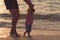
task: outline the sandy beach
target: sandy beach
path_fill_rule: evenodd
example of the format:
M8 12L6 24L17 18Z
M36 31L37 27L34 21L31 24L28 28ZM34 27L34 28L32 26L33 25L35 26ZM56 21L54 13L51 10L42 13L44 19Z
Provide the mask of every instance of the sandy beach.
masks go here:
M0 40L60 40L60 1L58 0L32 0L32 1L35 6L34 9L35 7L34 21L33 22L31 36L32 34L32 38L24 37L23 38L23 33L25 30L25 21L27 20L25 20L27 12L27 8L28 8L27 4L22 0L17 0L18 2L20 13L20 15L21 13L20 18L17 24L17 30L18 34L22 37L17 38L19 37L11 37L9 33L11 28L11 15L9 11L9 10L6 9L4 2L4 0L0 0ZM24 10L23 11L23 9L24 9Z
M60 40L60 31L52 31L40 30L32 30L32 33L31 31L32 38L26 37L28 36L24 37L23 38L23 33L25 29L23 29L17 28L17 30L18 34L22 37L11 37L9 33L10 32L10 28L0 28L0 40Z

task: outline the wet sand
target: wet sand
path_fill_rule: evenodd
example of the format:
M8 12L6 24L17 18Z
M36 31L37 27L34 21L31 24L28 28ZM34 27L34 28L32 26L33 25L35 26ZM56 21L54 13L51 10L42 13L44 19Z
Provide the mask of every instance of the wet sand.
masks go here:
M60 40L60 31L52 31L40 30L34 30L31 32L32 38L28 38L27 36L25 37L23 37L23 32L26 30L24 29L17 28L17 30L18 34L22 37L11 37L9 33L10 32L10 28L0 28L0 40Z

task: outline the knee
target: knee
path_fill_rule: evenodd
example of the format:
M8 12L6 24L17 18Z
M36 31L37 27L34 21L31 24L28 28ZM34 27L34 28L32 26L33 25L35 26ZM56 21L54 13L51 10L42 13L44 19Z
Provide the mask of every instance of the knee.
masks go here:
M20 16L21 15L17 12L15 12L12 16L16 17L14 18L19 18Z
M15 16L18 17L20 17L20 14L18 10L15 11Z
M20 14L17 13L15 16L15 17L20 18Z

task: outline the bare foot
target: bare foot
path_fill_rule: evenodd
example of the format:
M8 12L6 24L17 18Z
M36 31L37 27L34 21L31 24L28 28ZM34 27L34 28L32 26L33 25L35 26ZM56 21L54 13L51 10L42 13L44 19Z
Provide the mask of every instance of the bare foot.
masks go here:
M20 37L19 34L15 33L9 34L13 37Z

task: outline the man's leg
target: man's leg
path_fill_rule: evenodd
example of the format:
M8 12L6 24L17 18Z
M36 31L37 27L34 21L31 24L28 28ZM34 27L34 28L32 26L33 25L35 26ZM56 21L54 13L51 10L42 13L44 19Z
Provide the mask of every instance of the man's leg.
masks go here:
M29 8L33 8L34 6L31 1L32 0L23 0L28 4Z
M17 35L16 29L16 25L20 16L19 11L18 9L10 9L9 11L11 12L12 20L12 26L10 34L14 34Z

